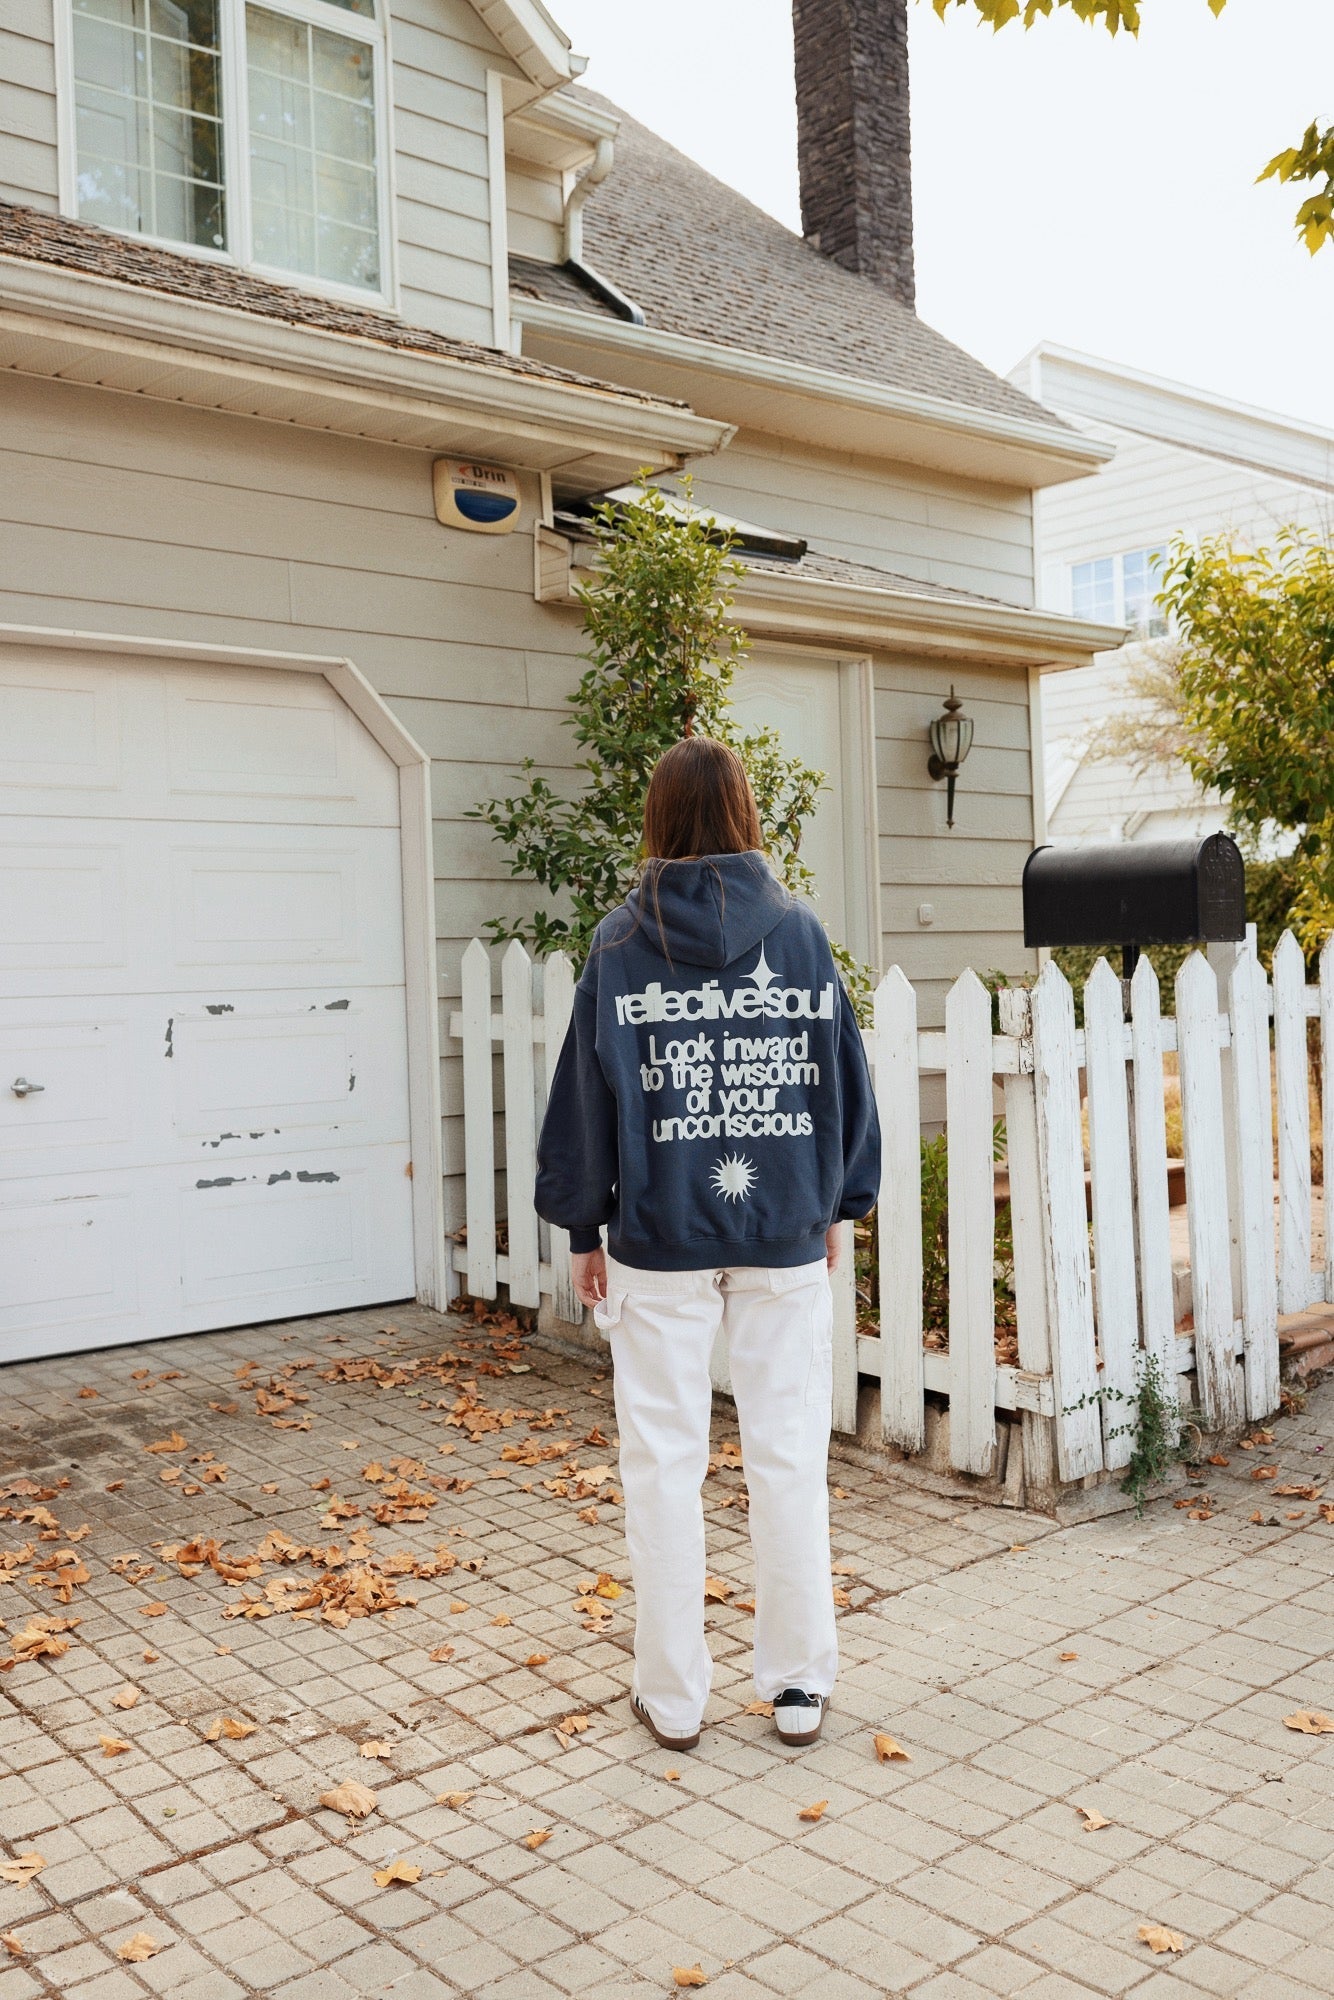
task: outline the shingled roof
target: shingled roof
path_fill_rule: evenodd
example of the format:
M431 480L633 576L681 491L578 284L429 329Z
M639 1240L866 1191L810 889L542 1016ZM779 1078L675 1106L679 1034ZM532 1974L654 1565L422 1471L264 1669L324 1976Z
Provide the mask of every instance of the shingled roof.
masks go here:
M343 302L254 275L235 266L204 259L28 207L0 202L0 257L19 258L307 328L372 341L386 347L463 362L521 376L597 389L632 401L686 408L677 399L650 395L503 350L486 347L403 322L386 313Z
M1069 426L919 319L882 287L833 263L788 228L599 95L578 87L568 93L620 118L613 171L590 199L583 214L586 261L642 308L650 327L909 391L1068 432ZM605 317L608 308L563 267L542 267L516 259L515 290Z

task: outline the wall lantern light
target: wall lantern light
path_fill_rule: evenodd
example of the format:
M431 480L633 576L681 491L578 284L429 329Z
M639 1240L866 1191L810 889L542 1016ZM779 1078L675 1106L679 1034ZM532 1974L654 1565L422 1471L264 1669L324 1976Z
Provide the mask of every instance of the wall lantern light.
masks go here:
M928 765L929 776L934 780L947 779L947 826L953 828L956 779L972 745L975 723L960 712L963 705L951 685L950 696L944 703L945 714L930 722L928 733L931 749Z

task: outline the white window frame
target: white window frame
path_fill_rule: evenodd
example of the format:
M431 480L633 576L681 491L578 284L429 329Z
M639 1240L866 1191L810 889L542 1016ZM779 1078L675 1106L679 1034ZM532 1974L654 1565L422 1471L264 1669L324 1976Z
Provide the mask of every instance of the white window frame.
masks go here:
M222 149L228 244L224 251L136 231L114 232L200 261L243 269L293 288L353 304L398 311L397 249L394 226L392 103L388 0L376 0L373 20L322 0L252 0L267 11L369 44L373 50L373 92L381 284L375 291L257 261L253 254L245 0L218 0L220 21L219 50L223 107ZM58 121L59 204L62 215L78 220L73 0L55 0L55 44Z
M1165 559L1166 544L1149 542L1132 549L1077 558L1067 564L1066 583L1067 604L1074 611L1076 571L1102 561L1110 561L1112 568L1113 605L1111 618L1107 622L1114 624L1126 624L1125 564L1128 559L1142 555L1156 554ZM1165 634L1132 633L1127 643L1146 643ZM1150 616L1163 616L1155 607Z

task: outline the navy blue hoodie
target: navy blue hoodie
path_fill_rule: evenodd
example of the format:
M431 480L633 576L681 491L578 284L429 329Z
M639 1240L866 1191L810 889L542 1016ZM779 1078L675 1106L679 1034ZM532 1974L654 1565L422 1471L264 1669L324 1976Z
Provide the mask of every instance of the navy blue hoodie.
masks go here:
M878 1198L879 1124L859 1029L819 918L778 883L762 853L752 852L650 864L643 884L600 924L576 991L572 1019L556 1069L539 1145L535 1204L542 1217L569 1230L574 1251L597 1249L605 1223L611 1256L632 1267L662 1270L797 1266L823 1257L825 1232L833 1221L864 1216Z

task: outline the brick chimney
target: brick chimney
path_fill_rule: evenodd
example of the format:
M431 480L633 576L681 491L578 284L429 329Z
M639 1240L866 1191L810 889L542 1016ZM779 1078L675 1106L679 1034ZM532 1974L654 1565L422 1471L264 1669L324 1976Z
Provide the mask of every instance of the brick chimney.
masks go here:
M805 238L832 260L877 282L910 309L915 309L907 13L908 0L793 0L801 207Z

